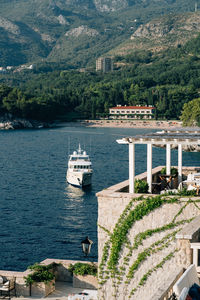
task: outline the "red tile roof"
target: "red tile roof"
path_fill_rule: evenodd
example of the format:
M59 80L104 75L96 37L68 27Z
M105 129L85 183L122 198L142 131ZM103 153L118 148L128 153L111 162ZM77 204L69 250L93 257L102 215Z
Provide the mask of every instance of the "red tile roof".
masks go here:
M141 106L116 106L118 107L113 107L109 109L148 109L152 110L156 108L155 107Z

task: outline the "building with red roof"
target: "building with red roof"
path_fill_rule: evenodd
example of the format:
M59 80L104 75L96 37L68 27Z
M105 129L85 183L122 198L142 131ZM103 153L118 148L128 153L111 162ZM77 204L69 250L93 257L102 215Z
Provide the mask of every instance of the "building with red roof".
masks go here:
M115 119L154 119L155 107L151 106L144 106L140 105L136 106L125 106L118 105L115 107L113 107L109 109L109 114L110 118Z

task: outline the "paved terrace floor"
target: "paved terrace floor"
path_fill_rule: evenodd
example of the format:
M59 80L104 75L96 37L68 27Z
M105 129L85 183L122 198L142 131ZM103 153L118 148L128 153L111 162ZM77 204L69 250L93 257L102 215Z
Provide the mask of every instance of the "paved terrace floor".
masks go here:
M87 293L90 295L90 299L93 300L97 300L97 290L84 289L78 288L73 288L72 283L64 282L56 282L55 287L55 291L46 297L40 297L34 296L36 297L12 297L11 295L11 300L17 300L21 299L26 300L32 300L30 299L37 300L37 299L39 300L43 298L51 300L67 300L68 295L83 293ZM7 296L6 299L8 299Z

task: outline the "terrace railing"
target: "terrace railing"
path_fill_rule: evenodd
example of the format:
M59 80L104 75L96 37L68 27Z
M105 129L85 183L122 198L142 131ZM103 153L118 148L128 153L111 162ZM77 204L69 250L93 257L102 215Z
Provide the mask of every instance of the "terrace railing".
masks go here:
M173 287L179 278L180 278L184 271L182 267L177 268L177 269L175 274L171 274L171 278L163 283L162 287L158 287L158 289L156 293L155 293L151 299L154 300L172 300L177 299L174 297L173 288Z

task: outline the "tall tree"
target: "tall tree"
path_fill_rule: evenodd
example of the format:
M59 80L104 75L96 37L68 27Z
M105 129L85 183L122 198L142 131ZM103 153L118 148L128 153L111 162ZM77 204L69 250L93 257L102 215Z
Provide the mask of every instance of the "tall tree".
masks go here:
M181 117L180 117L183 123L183 126L192 126L196 125L200 126L200 97L189 102L184 104L182 113Z

